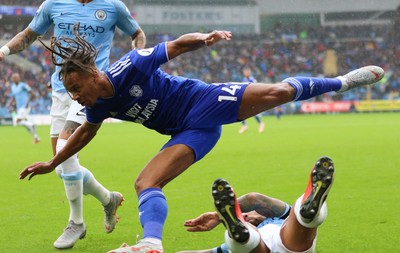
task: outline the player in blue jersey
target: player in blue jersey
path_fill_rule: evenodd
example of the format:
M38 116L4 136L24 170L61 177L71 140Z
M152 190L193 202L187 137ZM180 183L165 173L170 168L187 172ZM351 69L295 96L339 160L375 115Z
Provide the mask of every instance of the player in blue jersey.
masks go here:
M226 228L225 237L225 243L212 249L183 251L178 253L227 253L231 252L250 253L268 253L272 252L287 253L301 252L306 253L311 253L315 251L318 227L323 223L327 216L327 207L325 202L334 180L334 163L329 157L321 157L313 166L307 187L304 193L297 199L292 208L286 202L258 193L250 193L236 199L234 191L227 181L223 179L217 179L212 186L212 194L216 212L207 212L194 219L187 220L184 224L189 232L210 231L222 222Z
M73 0L69 1L59 0L45 0L39 8L36 15L26 29L18 34L0 49L0 61L4 59L7 55L16 53L25 49L42 34L46 32L50 26L54 25L54 34L57 38L66 37L73 37L73 28L75 24L80 23L79 33L94 45L98 49L98 54L95 63L100 70L104 70L108 67L110 51L115 31L117 27L132 38L132 48L144 48L146 36L137 23L132 17L127 7L119 0ZM63 179L66 193L70 207L70 214L68 225L60 237L54 242L54 246L59 249L72 248L76 241L84 237L86 233L86 228L83 217L82 203L83 195L90 194L100 201L104 208L104 228L107 233L113 232L117 221L116 210L123 200L122 194L115 192L111 192L98 182L88 169L80 165L77 153L71 158L56 168L57 174ZM71 100L66 91L62 81L57 77L61 68L57 67L51 78L52 92L52 107L50 112L52 120L50 132L54 154L63 147L70 136L85 120L85 112L83 106Z
M258 81L252 76L252 72L250 67L246 66L247 67L244 67L242 71L243 73L243 77L242 82L251 83L255 83ZM261 133L263 132L265 128L265 124L262 122L261 118L261 114L258 114L254 116L254 117L258 124L259 125L258 132ZM242 125L240 129L239 128L239 133L241 134L247 131L249 129L245 120L242 120Z
M10 105L14 100L17 112L15 118L15 122L16 124L24 126L33 137L33 143L35 144L39 143L40 139L36 131L36 127L34 123L29 119L30 107L30 103L34 95L30 86L26 83L21 81L19 73L13 73L11 77L12 82L11 83L11 90L10 97L11 95Z
M152 48L130 51L104 72L95 67L96 49L76 33L76 39L70 40L53 38L51 48L46 46L54 55L60 57L61 61L53 58L55 64L61 66L60 75L66 88L73 100L86 107L86 121L75 131L66 144L50 161L31 164L20 172L20 179L50 172L56 167L79 151L94 138L104 119L111 117L140 124L159 133L171 136L170 139L142 170L135 182L135 189L138 196L140 221L144 230L143 238L138 244L117 249L109 252L163 252L162 241L162 234L168 211L167 204L162 188L196 162L203 158L215 145L220 137L223 124L234 123L253 116L282 104L296 100L304 100L331 91L342 92L379 81L384 75L383 69L376 66L368 66L352 71L346 75L334 78L292 77L275 84L257 83L206 83L200 80L170 75L158 68L163 64L186 52L213 45L221 40L230 40L232 35L230 31L215 31L208 33L191 33L183 35L175 40L160 43Z

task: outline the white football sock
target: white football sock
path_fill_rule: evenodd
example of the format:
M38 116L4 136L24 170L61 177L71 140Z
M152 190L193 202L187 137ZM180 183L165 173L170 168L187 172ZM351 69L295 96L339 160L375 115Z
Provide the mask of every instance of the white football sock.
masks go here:
M69 202L70 208L70 217L69 219L74 221L75 223L79 224L83 223L83 178L81 169L77 158L77 154L75 154L69 158L57 167L62 170L61 176L64 182L64 186L67 198ZM56 148L58 153L66 144L67 140L62 139L58 139Z
M324 202L316 216L315 216L313 220L309 221L306 220L308 219L303 218L301 214L300 213L300 209L303 196L303 195L298 198L295 204L294 210L296 217L297 221L303 226L309 228L315 228L322 224L326 218L327 216L327 207L325 202Z
M228 232L226 230L225 233L225 242L228 247L228 249L232 252L248 253L259 245L261 238L261 237L258 231L253 227L249 225L246 225L249 231L250 235L248 241L244 243L240 243L236 241L230 237Z
M110 191L105 188L104 186L99 183L88 169L82 166L81 165L81 169L83 173L83 194L88 195L88 194L93 196L101 202L103 206L106 206L110 201Z
M83 223L83 200L82 196L83 188L82 181L83 183L82 177L82 173L80 172L73 172L75 173L65 174L63 173L62 175L67 198L69 202L70 208L70 215L69 220L73 220L76 224L80 224ZM77 180L72 180L75 179Z

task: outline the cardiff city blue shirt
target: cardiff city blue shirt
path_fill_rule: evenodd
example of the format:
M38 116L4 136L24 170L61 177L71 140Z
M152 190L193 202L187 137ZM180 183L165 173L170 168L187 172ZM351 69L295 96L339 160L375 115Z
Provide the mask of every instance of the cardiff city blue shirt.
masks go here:
M152 48L137 50L133 50L112 65L105 73L113 86L115 93L112 98L102 99L98 99L92 108L86 108L87 120L92 123L100 123L105 119L110 117L142 124L147 127L164 134L170 134L184 129L189 123L185 117L193 109L192 107L212 85L208 84L196 79L190 79L178 76L172 76L161 70L159 66L168 61L166 48L167 42L163 42Z
M44 34L53 23L54 27L54 35L58 38L63 36L68 37L74 37L73 32L73 26L79 22L80 24L80 29L79 33L88 41L93 44L98 51L96 60L96 64L99 69L104 70L109 66L109 55L116 26L126 34L131 36L138 30L139 26L132 17L129 11L123 2L119 0L92 0L91 2L84 4L74 0L45 0L39 8L35 16L29 25L29 28L38 34ZM56 71L52 76L51 80L53 91L66 92L62 83L59 79L59 68L57 65Z
M254 83L258 81L252 76L248 76L250 77L243 77L242 82L245 82Z

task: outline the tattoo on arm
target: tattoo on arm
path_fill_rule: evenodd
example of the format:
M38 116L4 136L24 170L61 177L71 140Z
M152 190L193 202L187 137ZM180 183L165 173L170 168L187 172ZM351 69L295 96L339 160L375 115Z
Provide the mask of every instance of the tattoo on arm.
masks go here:
M135 34L132 35L132 48L134 49L136 48L141 49L145 48L146 44L146 37L143 31L142 30L138 30Z
M262 215L266 217L277 217L282 216L286 208L286 203L278 199L272 198L262 194L256 193L248 193L238 199L241 210L245 212L255 211Z
M37 34L28 28L26 28L26 29L19 33L12 39L6 44L9 48L10 50L10 54L14 54L22 51L28 47L35 41L38 36L38 34Z
M63 130L67 135L68 133L68 136L71 136L80 125L79 123L72 121L66 121L66 125L65 123Z

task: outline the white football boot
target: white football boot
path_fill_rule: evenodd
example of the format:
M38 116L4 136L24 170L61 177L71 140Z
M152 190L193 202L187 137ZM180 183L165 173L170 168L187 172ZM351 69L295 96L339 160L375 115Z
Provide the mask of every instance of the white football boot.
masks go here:
M53 244L55 248L60 249L67 249L72 248L77 241L84 238L86 234L86 227L84 223L80 224L75 224L74 221L70 220L67 227L64 230L64 231L60 237Z
M158 244L154 244L148 241L145 240L147 239L141 239L138 244L132 246L128 246L124 243L120 248L113 250L112 250L107 253L164 253L164 251L162 245Z
M114 229L118 221L118 217L116 214L118 207L121 206L124 199L122 194L118 192L111 192L110 195L110 202L108 205L104 206L104 228L106 233L111 233Z
M362 86L369 85L377 82L383 78L385 73L383 69L381 67L370 65L372 66L365 66L345 74L347 75L336 77L342 81L342 86L340 90L337 92L342 93L352 89Z

